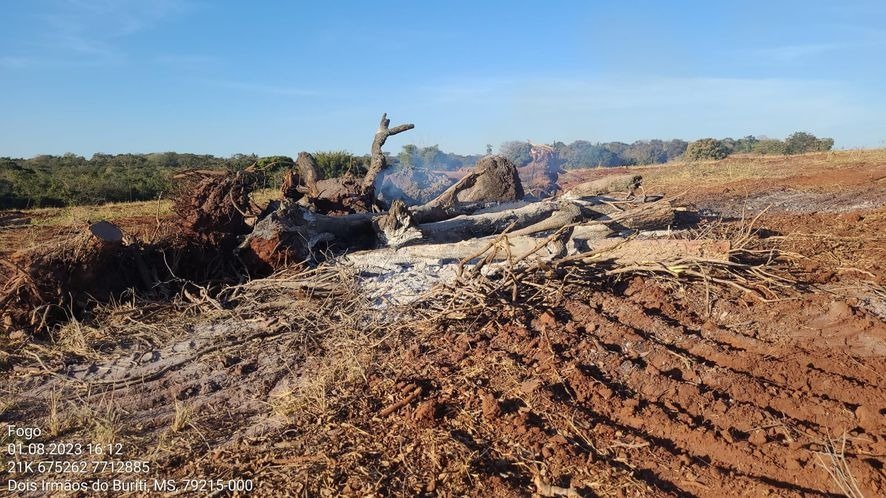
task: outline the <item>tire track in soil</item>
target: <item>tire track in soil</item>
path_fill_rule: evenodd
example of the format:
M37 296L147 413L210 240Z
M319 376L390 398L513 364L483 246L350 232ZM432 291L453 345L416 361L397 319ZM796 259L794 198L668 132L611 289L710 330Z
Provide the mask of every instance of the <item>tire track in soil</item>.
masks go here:
M615 309L613 316L615 321L632 328L635 334L650 338L675 353L674 349L681 350L700 362L719 366L728 370L735 376L746 377L763 385L767 391L788 392L792 398L817 398L823 407L834 411L847 410L852 411L860 404L876 400L882 405L886 399L878 384L864 381L856 378L810 366L821 358L806 357L804 362L792 361L787 364L781 359L772 357L772 348L760 355L748 350L732 350L724 351L701 333L694 333L683 325L672 326L660 317L635 304L619 301L617 306L606 296L608 308ZM655 331L651 333L643 332L649 330ZM709 326L701 328L713 329Z
M633 474L665 491L684 495L700 482L723 484L726 479L737 490L767 492L773 488L793 493L831 496L832 484L822 468L815 466L814 453L827 434L836 434L857 425L846 401L833 400L834 390L856 390L846 399L883 398L876 389L845 380L840 374L801 367L811 353L786 365L773 355L772 347L762 351L720 345L721 341L685 327L669 324L667 315L626 300L600 296L588 304L574 302L566 306L566 316L537 328L531 339L517 326L506 326L492 336L489 347L473 351L473 356L495 357L495 351L506 352L513 360L541 374L549 396L534 401L567 413L609 433L627 435L639 441L642 448L625 450L642 465L633 467ZM777 382L766 376L771 373L795 376L814 376L821 385L830 384L821 396L808 396L808 384ZM698 479L686 481L684 474L689 467ZM868 480L882 484L882 477L867 476ZM676 336L684 339L678 347L671 343ZM540 425L558 426L555 419Z
M629 301L619 300L620 304L630 308L636 313L642 313L651 318L657 317L671 326L663 331L675 330L676 334L668 333L669 338L679 338L688 334L707 340L725 349L736 350L744 350L770 359L773 352L782 348L783 345L746 335L739 330L729 330L716 324L711 320L703 319L693 312L681 308L672 301L668 301L659 287L645 287L646 294L654 294L655 298L641 297L639 304ZM875 386L877 392L881 391L883 378L874 371L859 370L857 364L850 367L844 367L842 362L831 359L832 354L827 351L811 352L795 345L791 347L785 356L777 358L778 362L767 367L779 367L787 370L766 374L775 377L788 377L799 369L808 369L807 375L814 374L814 382L833 382L832 376L839 378L848 383L841 386L824 386L827 390L834 389L851 391L859 387ZM824 362L828 368L813 366L817 362ZM806 383L797 386L814 388ZM745 366L752 369L758 364L752 364Z
M691 355L705 354L695 366L700 371L692 373L711 384L712 390L704 390L690 382L686 367L667 347L662 337L645 333L634 326L638 320L649 326L648 313L637 313L636 304L620 300L612 313L601 313L585 305L572 305L573 319L578 323L592 321L591 333L599 338L596 353L583 358L593 367L582 365L572 370L583 374L570 378L576 386L587 386L589 382L599 382L618 395L592 405L597 408L614 404L621 407L602 411L637 431L637 435L649 434L665 440L672 436L671 444L719 464L726 473L738 472L767 483L793 489L801 482L821 482L823 470L803 465L813 456L808 450L810 443L802 444L796 441L783 441L791 436L764 437L755 444L742 444L741 438L753 439L747 434L752 427L746 423L719 425L708 419L712 408L725 420L762 422L778 417L782 411L791 417L787 422L808 428L824 439L822 426L835 432L856 427L850 410L835 411L842 406L826 397L809 397L799 400L771 395L767 388L778 386L768 379L724 369L719 363L734 365L772 365L773 359L743 354L715 352L710 344L687 347L685 351ZM773 467L790 470L795 482L778 482L766 474ZM867 395L882 400L882 394L874 389L866 389L856 400ZM588 345L569 346L571 351L585 351ZM805 492L828 493L827 489L806 488ZM673 396L682 402L658 401L665 396ZM738 402L728 407L725 400L738 397ZM664 325L658 321L651 329L659 332ZM754 447L768 442L765 453ZM805 449L806 457L798 459L795 455ZM620 344L631 345L632 353L628 353ZM799 396L803 393L787 391L789 396ZM639 417L631 413L636 409L640 410ZM838 389L859 387L853 384ZM805 375L809 369L794 374ZM826 392L833 394L833 385ZM743 448L739 454L734 447Z

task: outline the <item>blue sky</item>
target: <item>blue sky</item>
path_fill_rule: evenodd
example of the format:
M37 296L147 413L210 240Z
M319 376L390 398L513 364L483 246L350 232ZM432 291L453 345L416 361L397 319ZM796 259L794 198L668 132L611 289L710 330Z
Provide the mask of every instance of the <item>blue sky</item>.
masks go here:
M201 0L3 0L0 41L0 156L170 151L206 153L296 154L299 150L345 149L365 154L381 113L388 112L394 123L414 122L417 129L389 140L391 152L409 142L462 153L483 152L486 144L515 139L539 142L586 140L597 141L766 135L780 138L797 129L835 138L839 147L886 147L886 1L736 1L416 2L245 2Z

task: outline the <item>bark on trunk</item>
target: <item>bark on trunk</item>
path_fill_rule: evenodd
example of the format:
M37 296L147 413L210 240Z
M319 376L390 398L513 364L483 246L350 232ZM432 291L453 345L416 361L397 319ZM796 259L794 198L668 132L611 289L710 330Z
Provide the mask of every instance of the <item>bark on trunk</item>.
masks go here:
M562 197L574 199L578 198L598 196L614 192L624 192L631 193L642 184L642 175L624 174L622 175L612 175L590 181L577 184L564 193Z
M301 191L310 198L317 198L320 193L317 184L319 177L317 172L314 158L310 153L302 151L298 155L296 163L301 182Z
M500 239L498 235L449 243L426 244L397 248L385 248L355 253L347 258L356 262L372 259L388 262L407 262L425 259L437 260L458 259L474 259L492 254L491 261L504 261L525 258L531 253L532 258L550 259L561 250L556 240L544 245L546 239L529 236L513 236ZM607 238L605 234L599 233L584 240L589 245L579 252L596 251L600 261L610 260L623 265L673 260L685 257L700 257L727 262L730 245L728 241L708 239L688 240L658 239L639 239ZM498 243L499 249L491 253L483 251ZM568 254L574 254L580 251L572 247ZM574 242L576 237L574 233L569 241Z

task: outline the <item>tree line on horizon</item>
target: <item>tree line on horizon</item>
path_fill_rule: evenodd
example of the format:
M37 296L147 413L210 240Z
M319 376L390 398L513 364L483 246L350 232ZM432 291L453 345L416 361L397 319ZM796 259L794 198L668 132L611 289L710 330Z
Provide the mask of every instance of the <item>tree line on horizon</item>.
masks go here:
M594 143L583 140L578 140L568 144L557 142L550 144L558 154L565 169L575 169L593 167L608 167L659 164L681 159L690 160L712 160L721 159L733 154L788 155L831 150L835 141L830 138L819 138L807 132L795 132L783 140L774 139L763 136L748 136L738 139L726 138L720 139L706 138L690 142L678 139L666 141L660 140L639 140L629 144L621 142ZM498 151L519 166L527 165L531 160L530 152L531 144L527 141L510 141L502 144Z
M173 174L192 169L225 169L236 172L251 166L265 171L265 186L277 187L284 171L294 167L294 160L287 155L260 157L254 154L236 154L226 158L199 154L164 152L143 154L112 154L96 153L90 159L70 153L59 156L41 155L29 159L0 157L0 209L16 209L38 207L51 207L145 200L171 195L175 187ZM640 140L630 144L618 142L594 143L580 139L569 144L558 142L550 144L558 154L564 168L607 167L664 163L678 159L695 160L715 160L739 153L784 155L831 150L834 139L816 137L809 133L797 132L782 140L750 136L739 139L703 139L692 142L680 140ZM437 145L422 147L407 143L397 155L390 156L389 161L393 169L416 168L439 170L455 170L473 166L483 154L463 155L442 151ZM355 155L345 151L320 151L313 154L320 174L328 179L349 172L357 176L363 176L369 163L369 155ZM529 141L511 141L501 144L497 151L520 167L531 162ZM493 147L488 144L486 154L493 153Z

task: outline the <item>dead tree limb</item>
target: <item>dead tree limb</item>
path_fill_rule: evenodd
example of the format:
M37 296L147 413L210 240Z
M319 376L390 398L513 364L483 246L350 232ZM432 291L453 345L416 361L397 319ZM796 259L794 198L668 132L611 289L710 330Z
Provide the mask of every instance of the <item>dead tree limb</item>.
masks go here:
M398 248L385 248L368 251L360 251L348 255L347 260L357 265L374 261L384 261L390 264L414 261L418 259L477 259L488 253L490 261L509 261L561 257L559 242L556 237L547 239L528 236L494 236L448 243L424 244ZM681 239L639 239L607 238L603 232L586 240L590 249L569 248L569 259L581 258L590 253L595 260L609 260L622 264L635 264L669 260L685 257L703 257L711 260L728 261L730 246L728 241L708 239L685 240ZM496 245L508 245L508 250L489 251ZM569 242L574 243L577 236L574 232Z
M386 158L382 149L388 137L395 135L414 128L414 124L404 124L389 128L390 121L385 112L380 121L379 127L375 134L372 144L371 151L371 160L370 165L362 183L362 189L363 193L368 193L373 189L377 176L387 167Z

